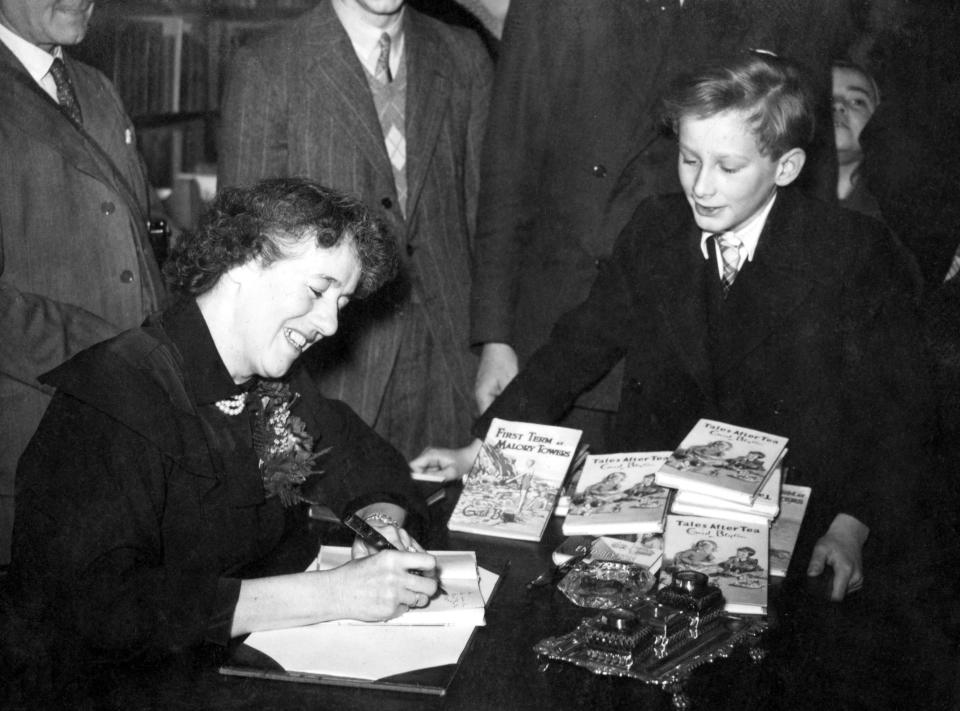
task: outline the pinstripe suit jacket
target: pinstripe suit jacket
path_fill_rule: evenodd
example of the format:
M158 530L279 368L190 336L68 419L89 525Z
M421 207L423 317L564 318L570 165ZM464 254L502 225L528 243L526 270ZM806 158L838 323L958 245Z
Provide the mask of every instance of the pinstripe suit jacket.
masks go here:
M14 55L0 43L0 167L0 496L12 496L15 464L49 401L50 388L43 388L36 378L81 350L142 322L146 315L160 307L162 284L146 232L149 189L144 166L135 145L133 128L112 85L99 71L65 57L84 117L84 130L77 129L31 78Z
M467 344L471 245L475 224L479 147L485 123L491 70L489 59L478 38L466 30L450 27L406 7L404 23L407 68L406 125L408 194L406 220L400 210L390 164L376 110L363 69L329 0L325 0L289 27L251 47L239 50L232 67L223 101L219 185L246 185L268 176L306 176L338 190L358 196L384 220L398 241L407 277L365 304L352 304L337 336L315 347L323 359L320 385L325 395L347 401L368 423L374 422L384 394L403 331L403 309L409 298L409 277L420 285L434 341L443 349L454 383L470 403L476 364Z

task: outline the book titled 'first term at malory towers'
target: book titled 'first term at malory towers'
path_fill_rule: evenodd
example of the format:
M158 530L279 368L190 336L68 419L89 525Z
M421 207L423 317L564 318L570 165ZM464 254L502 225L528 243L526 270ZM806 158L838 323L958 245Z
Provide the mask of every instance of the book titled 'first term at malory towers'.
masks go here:
M501 537L539 541L553 510L560 489L576 452L581 432L575 429L493 419L475 461L463 480L463 489L448 523L449 530Z

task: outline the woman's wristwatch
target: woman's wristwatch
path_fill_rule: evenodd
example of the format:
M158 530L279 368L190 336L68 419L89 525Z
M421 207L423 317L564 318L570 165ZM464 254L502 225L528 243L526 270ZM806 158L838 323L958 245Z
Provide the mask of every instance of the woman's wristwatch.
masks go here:
M401 524L396 520L390 516L378 511L376 511L371 513L364 515L363 520L368 522L375 521L385 525L393 526L398 529L402 528Z

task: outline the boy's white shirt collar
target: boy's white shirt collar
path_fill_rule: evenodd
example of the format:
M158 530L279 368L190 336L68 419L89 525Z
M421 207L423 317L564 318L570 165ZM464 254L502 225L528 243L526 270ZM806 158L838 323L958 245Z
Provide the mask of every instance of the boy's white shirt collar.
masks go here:
M777 196L776 189L771 198L764 207L759 210L751 219L738 230L723 234L731 234L740 240L740 264L744 264L744 256L747 261L752 261L764 226ZM701 249L704 259L709 259L707 247L710 238L717 233L704 231L701 237Z
M381 28L372 26L364 20L360 9L342 0L331 0L333 8L350 39L358 58L369 73L375 74L377 62L380 54L379 41L384 31L391 37L390 58L390 71L396 77L402 59L404 47L404 34L402 30L405 5L387 27Z
M56 100L56 86L49 72L55 58L62 58L63 53L60 46L56 46L51 54L18 35L4 25L0 23L0 41L14 54L37 84Z

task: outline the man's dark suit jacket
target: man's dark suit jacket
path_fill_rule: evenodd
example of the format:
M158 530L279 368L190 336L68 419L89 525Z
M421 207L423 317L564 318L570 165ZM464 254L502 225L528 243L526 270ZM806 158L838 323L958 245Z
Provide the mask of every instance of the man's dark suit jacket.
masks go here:
M912 519L913 475L923 460L923 444L929 413L926 366L913 313L910 278L899 251L879 222L808 198L793 187L779 192L751 262L744 264L725 302L721 297L716 261L704 259L700 247L701 233L682 194L643 201L616 243L612 258L605 262L587 300L561 318L547 343L484 415L474 432L481 436L490 417L545 422L555 422L580 394L625 355L626 369L617 421L616 451L674 449L699 418L705 417L789 437L787 481L814 487L806 530L819 536L837 513L846 512L864 523L880 538Z
M658 119L660 97L677 73L717 54L761 47L811 66L822 102L816 156L809 155L804 177L823 198L835 194L836 170L829 102L831 80L829 62L844 51L852 33L849 0L698 0L647 2L640 0L526 0L511 3L500 50L481 167L481 189L471 310L471 342L501 342L514 346L522 365L547 338L557 318L583 300L598 272L598 261L609 256L615 239L642 198L678 190L675 143L661 135ZM618 382L609 382L578 401L581 406L615 410Z
M479 148L485 123L491 71L490 60L478 37L467 29L451 27L406 7L404 24L407 69L406 124L408 193L406 217L397 202L393 173L367 79L350 40L328 0L324 0L286 30L237 53L224 98L219 171L221 185L247 185L265 177L305 176L363 200L397 238L406 269L420 277L421 295L433 339L447 362L447 376L467 410L477 362L468 349L468 309L471 255L479 174ZM385 291L375 298L376 304L353 304L340 334L315 350L325 357L321 384L326 395L347 401L368 424L376 420L404 331L404 294Z
M147 235L149 188L145 167L137 149L135 130L114 87L100 71L65 56L84 118L84 127L79 130L36 83L8 48L0 43L0 200L0 519L0 562L7 562L16 464L49 402L52 391L38 383L39 376L85 348L134 326L162 305L164 286Z

